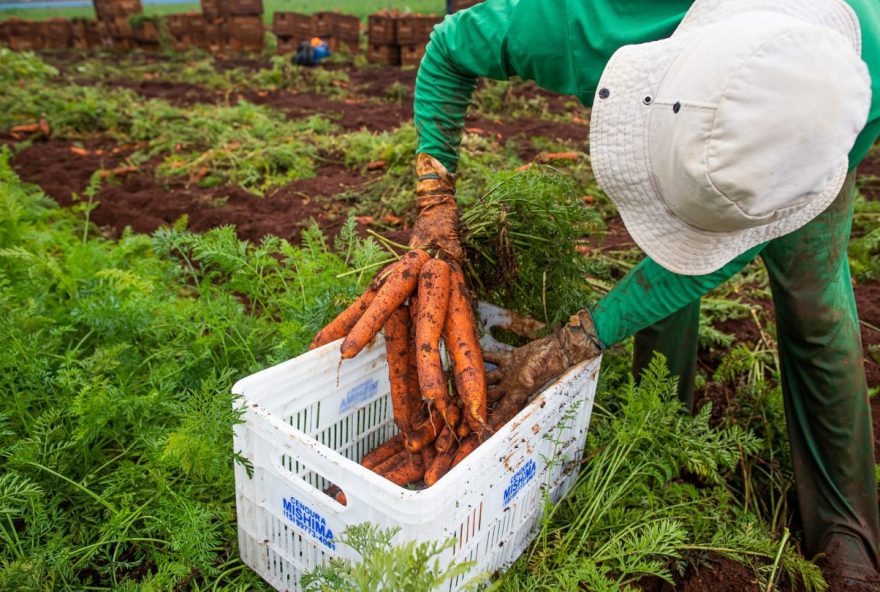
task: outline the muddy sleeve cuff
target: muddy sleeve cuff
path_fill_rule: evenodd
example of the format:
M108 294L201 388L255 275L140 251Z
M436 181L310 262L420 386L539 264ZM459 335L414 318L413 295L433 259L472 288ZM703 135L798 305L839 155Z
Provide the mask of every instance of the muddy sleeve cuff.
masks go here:
M667 270L647 256L604 297L599 301L592 311L597 333L601 341L607 346L615 344L656 323L695 301L740 271L764 249L766 242L747 251L713 273L697 276L679 275Z

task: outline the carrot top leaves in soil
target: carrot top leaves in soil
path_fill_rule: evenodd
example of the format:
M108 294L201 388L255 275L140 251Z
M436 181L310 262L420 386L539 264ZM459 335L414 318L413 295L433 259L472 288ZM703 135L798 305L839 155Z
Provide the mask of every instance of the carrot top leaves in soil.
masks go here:
M28 591L37 589L82 590L90 587L153 590L228 588L254 590L267 589L257 576L242 567L237 553L230 427L239 420L229 389L235 379L303 352L316 331L345 305L339 295L357 295L366 282L355 275L336 278L349 268L345 258L332 252L319 230L308 231L301 247L274 238L257 245L239 241L228 227L197 236L177 227L149 236L126 233L119 241L108 241L92 233L83 241L83 218L74 211L57 209L37 188L21 183L9 167L9 150L0 150L0 293L5 320L0 325L0 383L0 589ZM379 250L349 234L339 245L350 261L371 259Z

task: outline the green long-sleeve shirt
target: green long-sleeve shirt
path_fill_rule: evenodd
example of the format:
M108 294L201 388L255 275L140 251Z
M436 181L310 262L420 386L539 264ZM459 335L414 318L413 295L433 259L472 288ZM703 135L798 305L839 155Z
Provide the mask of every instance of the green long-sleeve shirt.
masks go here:
M591 105L601 75L612 54L621 46L669 38L693 2L688 0L488 0L448 18L434 30L417 78L414 111L419 137L419 151L434 156L451 170L455 170L465 117L478 77L504 80L517 76L552 91L576 96L585 105ZM703 276L680 276L666 270L647 257L596 306L594 313L600 338L610 346L689 304L742 269L762 250L763 245L746 252L716 272ZM863 57L871 72L873 97L868 123L850 154L851 169L858 165L880 133L880 3L875 0L849 0L862 25Z

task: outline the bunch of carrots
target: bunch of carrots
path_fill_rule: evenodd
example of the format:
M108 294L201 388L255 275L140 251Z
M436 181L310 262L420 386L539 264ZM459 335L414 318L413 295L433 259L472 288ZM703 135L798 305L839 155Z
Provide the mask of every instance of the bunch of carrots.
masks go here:
M520 411L500 404L489 418L486 374L470 296L462 270L457 263L433 257L423 249L414 249L377 275L366 292L317 334L311 345L315 348L344 337L340 352L343 359L353 358L384 328L394 420L400 432L362 458L362 465L400 486L405 486L422 481L429 487L470 454L498 428ZM439 354L442 338L452 363L452 380L448 379Z

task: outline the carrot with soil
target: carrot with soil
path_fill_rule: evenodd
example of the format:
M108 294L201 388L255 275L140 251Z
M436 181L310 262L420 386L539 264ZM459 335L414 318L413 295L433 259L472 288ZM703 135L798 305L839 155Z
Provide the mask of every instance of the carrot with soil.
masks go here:
M399 433L388 440L368 453L362 458L361 463L364 467L372 470L390 458L404 450L405 439L403 434Z
M391 315L407 298L417 285L422 267L431 257L420 248L407 253L401 260L391 266L383 285L379 289L373 301L348 334L341 346L342 358L349 359L358 355L383 327Z
M408 485L419 481L423 478L425 471L425 466L421 453L411 453L407 451L402 452L383 463L373 471L399 486L404 487Z
M448 387L440 356L439 345L449 302L450 286L450 269L448 264L440 259L432 259L423 266L418 282L419 298L419 308L415 330L415 338L419 383L422 396L437 408L448 425L455 425L454 414L447 400Z
M376 296L376 290L371 287L365 292L353 303L343 311L317 334L310 345L309 349L315 349L344 337L348 334L372 303Z
M463 272L458 264L451 264L451 287L449 299L449 312L446 317L444 331L445 342L452 361L455 382L459 395L464 403L464 415L471 429L483 438L491 432L487 422L487 392L484 362L476 329L476 325Z
M391 315L385 324L384 331L391 397L395 424L405 437L412 430L412 422L416 412L410 395L409 366L409 354L410 314L406 306L400 306Z
M427 466L424 478L425 485L429 487L433 485L449 471L452 465L455 456L457 452L457 446L454 445L445 452L436 454L431 463Z

